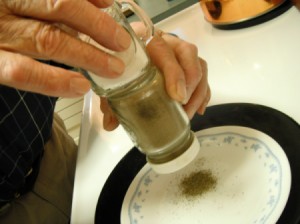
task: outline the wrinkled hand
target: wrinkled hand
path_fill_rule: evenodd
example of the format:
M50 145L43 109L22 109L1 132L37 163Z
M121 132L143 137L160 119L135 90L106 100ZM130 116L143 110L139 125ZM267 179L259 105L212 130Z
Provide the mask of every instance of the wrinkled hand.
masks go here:
M0 0L0 84L53 96L70 97L75 97L83 94L89 90L90 84L82 75L76 72L44 64L32 59L51 60L71 66L83 68L101 76L108 77L112 77L120 75L124 69L124 63L118 59L114 58L79 39L77 33L83 33L91 37L100 44L112 50L118 51L126 49L130 44L130 37L122 28L115 23L113 19L98 9L112 4L112 0L6 0Z
M208 84L207 69L207 65L205 61L198 57L198 51L196 46L192 44L171 35L166 34L164 35L156 35L147 46L147 50L153 63L163 72L166 82L166 88L169 95L175 100L181 102L190 120L196 112L203 114L210 99L211 95L210 89ZM104 128L107 130L114 130L119 124L105 98L101 98L101 109L104 115L103 122Z

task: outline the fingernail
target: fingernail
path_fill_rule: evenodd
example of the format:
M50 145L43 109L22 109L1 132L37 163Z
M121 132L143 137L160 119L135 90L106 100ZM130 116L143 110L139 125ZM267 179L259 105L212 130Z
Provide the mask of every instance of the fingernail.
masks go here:
M90 87L90 83L86 78L80 77L75 77L70 80L70 90L80 95L82 95L89 91Z
M103 122L103 126L106 131L110 131L114 130L117 126L117 124L115 118L112 114L105 114L104 117Z
M186 100L187 94L185 82L183 80L179 80L177 83L176 89L176 93L178 97L180 102L184 102Z
M104 114L103 119L103 126L105 130L109 130L109 126L111 118L110 114Z
M131 41L131 37L130 36L125 30L120 27L121 28L118 28L116 35L116 40L119 46L123 49L127 49L130 45Z
M189 119L191 120L193 117L195 113L194 111L186 111L187 114Z
M123 73L125 68L125 67L124 63L121 60L111 57L108 60L108 64L109 70L113 72L114 73L116 74L114 75L119 75Z
M205 111L206 111L207 103L204 103L198 111L198 112L200 115L204 115Z

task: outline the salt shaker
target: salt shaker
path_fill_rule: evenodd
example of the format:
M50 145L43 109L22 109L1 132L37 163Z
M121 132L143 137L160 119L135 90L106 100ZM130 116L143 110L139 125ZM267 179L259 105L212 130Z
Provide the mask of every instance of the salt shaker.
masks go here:
M175 172L189 164L197 155L200 147L198 142L190 128L189 120L185 112L180 104L174 100L170 98L165 89L164 78L158 69L151 62L146 52L144 42L137 37L128 22L122 11L122 7L128 7L137 14L146 27L149 35L153 35L154 28L152 22L134 2L126 0L116 2L112 5L104 10L128 31L132 39L130 48L123 52L113 52L107 49L107 52L121 58L124 62L126 66L124 73L118 78L111 79L100 77L90 72L85 73L87 77L91 82L93 91L100 96L106 97L119 122L126 131L137 148L146 155L147 161L155 172L163 174ZM90 38L88 42L102 49L104 48Z

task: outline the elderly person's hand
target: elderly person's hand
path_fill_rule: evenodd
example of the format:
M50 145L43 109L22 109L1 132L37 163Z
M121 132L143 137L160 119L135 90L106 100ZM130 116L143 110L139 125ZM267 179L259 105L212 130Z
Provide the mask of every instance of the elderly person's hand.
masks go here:
M196 112L203 114L210 99L211 95L210 89L208 84L207 69L207 65L205 61L198 57L198 51L196 46L192 44L171 35L158 32L146 47L151 59L158 68L160 69L164 76L166 81L166 88L169 95L174 99L182 103L185 110L190 119L191 119ZM104 115L103 125L106 130L112 130L116 128L119 123L111 110L106 99L101 97L101 109ZM139 35L139 31L135 32Z
M52 96L71 97L82 95L90 89L90 82L79 73L48 65L32 59L51 60L71 66L83 68L103 77L114 77L120 75L124 69L124 63L119 59L112 57L96 48L80 40L77 36L78 31L91 37L101 45L112 50L119 51L123 50L129 47L130 43L130 38L127 32L122 28L110 17L106 14L102 12L99 8L106 7L112 3L112 0L28 0L0 0L0 84L20 89L44 94Z

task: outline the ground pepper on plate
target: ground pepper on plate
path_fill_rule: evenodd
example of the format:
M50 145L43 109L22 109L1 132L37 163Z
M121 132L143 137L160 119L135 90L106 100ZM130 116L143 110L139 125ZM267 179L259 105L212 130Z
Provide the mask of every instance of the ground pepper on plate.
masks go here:
M179 186L182 194L183 195L189 198L197 196L200 196L207 192L212 190L215 189L217 183L217 179L212 173L210 170L199 170L201 171L193 172L187 176L182 179Z

